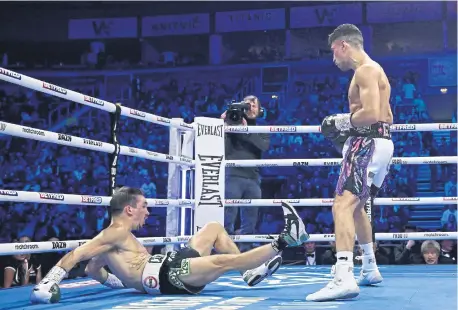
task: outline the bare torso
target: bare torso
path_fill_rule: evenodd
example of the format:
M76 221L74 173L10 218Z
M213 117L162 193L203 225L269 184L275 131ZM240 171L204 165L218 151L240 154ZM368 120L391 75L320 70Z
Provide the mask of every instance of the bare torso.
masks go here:
M379 64L374 61L371 61L366 64L376 67L380 71L378 83L379 87L380 97L380 116L378 121L385 122L391 124L393 123L393 116L389 102L391 91L391 87L388 79L383 69ZM359 89L355 82L355 78L354 75L350 84L348 92L349 106L350 112L354 113L362 108L362 104L360 98Z
M151 256L146 249L135 237L132 233L126 232L127 235L124 241L112 250L102 255L103 260L109 267L113 274L117 276L127 287L136 289L143 292L142 277L143 270L148 260Z

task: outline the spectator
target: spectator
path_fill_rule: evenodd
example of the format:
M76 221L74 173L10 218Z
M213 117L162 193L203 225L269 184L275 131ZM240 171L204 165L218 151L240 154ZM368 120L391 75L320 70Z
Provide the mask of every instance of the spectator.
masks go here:
M421 252L423 260L423 263L430 265L439 264L453 264L454 262L452 259L445 256L440 255L440 246L438 242L433 240L426 240L428 241L424 241L421 245Z

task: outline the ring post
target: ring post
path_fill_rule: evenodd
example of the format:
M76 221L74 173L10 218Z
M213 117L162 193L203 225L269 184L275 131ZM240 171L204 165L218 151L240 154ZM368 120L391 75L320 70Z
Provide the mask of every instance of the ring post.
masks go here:
M224 202L225 180L225 128L223 120L219 119L203 117L195 117L195 191L194 234L207 223L213 221L218 222L224 226Z
M183 165L181 168L181 175L182 195L181 199L191 199L193 185L192 172L193 170L188 166ZM181 131L182 137L182 144L181 151L180 155L185 156L189 158L193 158L194 152L194 139L195 135L194 131ZM182 228L181 231L181 236L192 233L193 212L192 208L182 208L181 213L181 224ZM189 232L186 228L186 220L190 218L190 223ZM187 172L189 169L189 185L187 182Z
M173 163L168 163L168 174L167 197L169 199L177 199L181 198L180 195L181 186L180 183L180 177L181 171L178 164ZM168 207L166 213L166 237L173 237L178 236L179 232L179 223L178 219L179 215L179 208L175 207ZM181 138L180 133L177 128L170 127L169 134L169 154L173 156L178 156L180 152L181 144ZM176 245L172 244L166 244L166 251L171 251L175 250Z

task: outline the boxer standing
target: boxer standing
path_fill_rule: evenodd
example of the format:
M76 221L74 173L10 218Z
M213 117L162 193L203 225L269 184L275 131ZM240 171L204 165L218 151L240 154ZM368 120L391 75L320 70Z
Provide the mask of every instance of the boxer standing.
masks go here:
M334 273L334 278L326 287L315 293L307 296L308 301L322 301L358 297L359 291L358 285L370 285L379 283L383 280L376 264L373 248L372 231L364 206L368 198L376 195L388 172L394 148L390 132L390 125L394 121L389 102L391 88L387 77L382 67L368 56L364 50L362 32L353 24L344 24L337 27L329 36L329 43L333 52L334 63L343 71L355 70L348 92L350 113L332 115L325 118L321 126L321 132L342 151L343 159L333 207L333 213L335 225L337 260ZM353 273L353 251L355 239L355 231L363 251L363 262L361 274L356 282Z

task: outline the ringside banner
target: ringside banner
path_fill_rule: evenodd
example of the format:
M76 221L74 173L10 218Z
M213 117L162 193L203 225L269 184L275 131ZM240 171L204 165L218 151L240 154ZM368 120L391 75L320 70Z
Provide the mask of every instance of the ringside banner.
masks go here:
M142 17L142 27L141 36L144 37L177 35L202 34L210 33L210 21L209 14L186 14L184 15L169 15L149 17Z
M87 19L70 19L68 25L68 37L70 40L77 39L99 39L122 38L137 38L137 17L127 17L125 18L109 18Z
M222 119L218 119L202 117L195 117L195 123L196 127L195 136L195 196L194 233L198 231L198 227L202 227L207 223L211 221L217 221L224 226L224 201L225 179L225 167L224 163L225 157L224 123Z
M421 2L414 1L410 2L368 2L366 5L366 14L368 23L389 23L402 22L425 21L441 20L443 13L443 5L441 1L427 1Z
M222 12L216 12L215 19L215 31L219 32L254 31L259 30L264 30L285 29L286 24L285 17L285 9L267 9L263 10L236 11Z
M301 28L327 26L337 26L344 23L362 24L362 13L363 11L361 3L355 3L351 4L328 5L324 6L320 5L316 6L300 7L293 7L290 11L290 28Z

